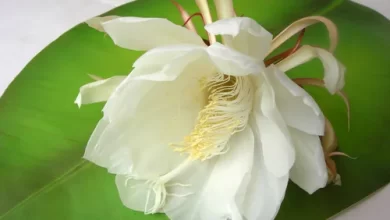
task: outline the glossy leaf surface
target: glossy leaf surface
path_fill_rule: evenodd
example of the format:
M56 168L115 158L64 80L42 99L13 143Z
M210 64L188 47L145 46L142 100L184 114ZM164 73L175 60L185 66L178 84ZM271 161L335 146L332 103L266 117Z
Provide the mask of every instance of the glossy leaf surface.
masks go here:
M102 114L103 104L90 105L80 109L73 103L80 86L91 81L87 74L94 74L103 77L128 74L131 70L132 63L143 53L126 50L115 46L109 37L90 28L85 24L81 24L66 33L46 48L31 61L13 82L0 100L0 220L29 219L132 219L136 220L167 219L164 215L145 216L141 213L132 211L124 207L119 199L113 176L103 169L81 159L88 138ZM338 171L342 176L343 186L330 186L310 196L293 184L289 184L287 195L277 219L323 219L331 216L358 201L390 181L390 137L387 133L390 120L388 97L390 93L390 64L387 53L390 49L390 22L376 12L348 1L304 0L285 1L281 0L268 1L241 0L235 2L237 13L253 18L275 34L297 18L317 14L325 15L338 25L340 33L340 43L335 55L348 67L346 79L346 91L350 98L352 109L351 132L347 131L346 111L343 102L336 96L330 96L324 89L308 88L333 124L339 139L340 150L359 159L353 160L342 158L337 159ZM165 17L176 23L181 23L179 14L169 0L140 0L115 9L107 14L124 16ZM327 47L327 34L324 27L317 25L308 29L303 42ZM320 62L313 61L289 72L290 77L307 76L321 76L322 68ZM180 3L191 13L197 12L194 1L182 0ZM197 26L201 27L200 19L194 20ZM291 40L284 48L293 45Z

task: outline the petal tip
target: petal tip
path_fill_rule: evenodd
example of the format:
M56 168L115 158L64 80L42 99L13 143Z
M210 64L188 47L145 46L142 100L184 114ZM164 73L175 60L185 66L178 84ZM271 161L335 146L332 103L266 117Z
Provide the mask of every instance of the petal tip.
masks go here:
M82 104L81 104L82 102L82 98L80 93L79 93L75 101L74 102L78 107L80 109Z
M341 186L342 184L341 177L338 173L333 181L334 183L334 185Z

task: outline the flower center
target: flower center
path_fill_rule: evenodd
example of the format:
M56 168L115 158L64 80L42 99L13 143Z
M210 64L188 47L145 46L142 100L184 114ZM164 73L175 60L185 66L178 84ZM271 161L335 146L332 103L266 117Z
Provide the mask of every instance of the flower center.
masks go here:
M243 130L247 124L250 113L252 109L253 93L253 87L249 77L245 76L239 77L231 76L220 73L216 73L204 82L204 88L209 92L208 103L199 113L195 127L193 131L189 135L185 137L183 142L174 145L176 151L189 153L191 158L205 160L217 155L223 154L229 149L228 142L231 136L236 133Z

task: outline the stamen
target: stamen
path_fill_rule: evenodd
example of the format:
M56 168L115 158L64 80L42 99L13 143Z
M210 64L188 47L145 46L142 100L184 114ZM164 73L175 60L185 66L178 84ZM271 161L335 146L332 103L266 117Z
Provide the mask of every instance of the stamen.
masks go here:
M205 160L217 155L223 154L230 148L227 144L230 138L233 134L243 130L247 124L250 112L252 108L253 92L252 85L248 77L236 77L223 74L217 73L204 84L210 94L208 105L199 113L196 126L190 135L186 136L182 142L177 144L170 144L179 152L186 152L190 154L190 158L195 159Z

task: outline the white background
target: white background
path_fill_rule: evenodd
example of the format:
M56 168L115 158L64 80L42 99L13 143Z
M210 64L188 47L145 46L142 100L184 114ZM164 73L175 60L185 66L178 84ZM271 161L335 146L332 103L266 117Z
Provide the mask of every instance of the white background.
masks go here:
M105 12L130 0L0 0L0 7L0 96L7 86L22 69L37 53L67 30L81 22L89 18ZM388 204L390 203L390 185L378 193L356 206L336 218L338 220L384 220L390 219L390 209ZM355 0L355 1L369 6L377 10L390 18L390 0Z

